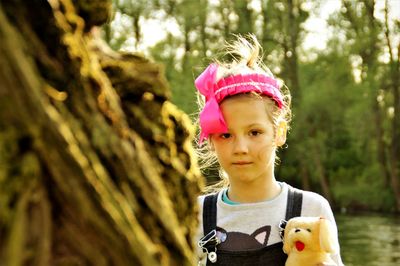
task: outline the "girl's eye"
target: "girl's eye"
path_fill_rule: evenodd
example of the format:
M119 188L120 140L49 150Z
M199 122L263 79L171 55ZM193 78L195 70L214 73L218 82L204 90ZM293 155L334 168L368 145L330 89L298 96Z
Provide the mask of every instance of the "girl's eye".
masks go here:
M307 228L306 230L309 232L311 232L311 229Z
M227 139L231 137L231 134L229 133L224 133L219 136L223 139Z
M251 136L257 136L261 134L262 132L259 130L251 130L250 133Z

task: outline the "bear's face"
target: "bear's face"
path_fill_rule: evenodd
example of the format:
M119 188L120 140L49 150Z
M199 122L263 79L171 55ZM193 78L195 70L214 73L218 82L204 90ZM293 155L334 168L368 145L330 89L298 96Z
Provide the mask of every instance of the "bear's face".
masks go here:
M304 252L308 251L319 252L335 253L338 248L337 238L333 228L329 220L318 217L296 217L289 220L285 228L284 241L284 251L287 255L291 252Z
M285 230L285 237L287 234L286 241L292 244L290 245L291 249L295 249L296 251L301 252L304 250L320 251L321 249L319 243L319 222L313 220L311 221L307 219L307 221L299 220L295 220L291 223L288 224Z

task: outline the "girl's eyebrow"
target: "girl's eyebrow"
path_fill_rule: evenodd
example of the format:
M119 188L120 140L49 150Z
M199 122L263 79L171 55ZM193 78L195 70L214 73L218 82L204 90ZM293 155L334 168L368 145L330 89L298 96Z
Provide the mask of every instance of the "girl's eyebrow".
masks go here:
M263 128L263 130L266 126L261 123L250 123L252 124L244 125L245 130L246 129L248 129L256 127L257 128ZM230 127L228 127L228 132L222 133L220 134L224 134L232 131L233 129Z
M247 124L246 128L259 127L264 127L264 125L260 123L253 123L248 125Z

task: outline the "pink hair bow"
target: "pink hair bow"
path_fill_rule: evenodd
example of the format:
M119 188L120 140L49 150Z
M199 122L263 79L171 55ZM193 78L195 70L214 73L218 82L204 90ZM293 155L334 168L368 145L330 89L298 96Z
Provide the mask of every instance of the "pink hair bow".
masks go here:
M199 92L206 97L206 102L204 107L199 116L201 130L200 137L200 143L212 133L223 133L228 131L227 127L218 103L216 99L214 91L214 87L216 82L216 78L218 65L214 63L208 66L197 78L195 81L195 85Z
M277 80L264 74L253 73L247 74L238 74L225 77L217 82L216 77L218 68L218 64L212 63L199 76L195 81L195 85L201 94L205 96L206 102L204 107L199 116L201 130L200 137L200 143L211 134L216 133L224 133L228 131L227 126L219 106L219 104L225 97L242 93L255 92L268 96L273 100L274 100L279 109L283 107L283 99Z

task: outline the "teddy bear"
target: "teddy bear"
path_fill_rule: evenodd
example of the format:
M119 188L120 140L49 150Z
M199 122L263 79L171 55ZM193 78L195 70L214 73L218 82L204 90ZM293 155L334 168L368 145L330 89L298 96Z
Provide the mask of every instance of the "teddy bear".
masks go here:
M334 254L338 252L339 246L336 235L336 233L330 221L321 217L294 217L288 221L284 230L283 246L283 250L288 256L285 266L302 266L331 265L336 265L334 261L331 258L330 254Z

